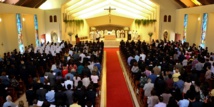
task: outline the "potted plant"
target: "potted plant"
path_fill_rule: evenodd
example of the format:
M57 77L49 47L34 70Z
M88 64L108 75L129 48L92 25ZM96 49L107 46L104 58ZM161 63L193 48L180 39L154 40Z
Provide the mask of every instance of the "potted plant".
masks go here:
M148 34L150 38L150 43L151 43L153 32L149 32Z
M68 34L70 37L70 41L72 44L72 37L73 33L72 32L68 32Z

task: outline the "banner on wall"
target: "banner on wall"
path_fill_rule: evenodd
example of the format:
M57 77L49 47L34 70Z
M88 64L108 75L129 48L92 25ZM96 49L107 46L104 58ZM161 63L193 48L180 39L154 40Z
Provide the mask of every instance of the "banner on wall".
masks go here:
M37 48L39 46L40 46L39 36L38 31L38 20L37 15L34 15L34 19L35 33L35 38Z
M202 24L202 28L201 41L201 45L199 45L203 48L205 48L205 40L207 27L208 14L206 13L204 13L203 16Z
M21 15L18 13L16 15L17 28L18 34L18 45L20 53L23 54L25 51L25 47L23 41L22 27Z

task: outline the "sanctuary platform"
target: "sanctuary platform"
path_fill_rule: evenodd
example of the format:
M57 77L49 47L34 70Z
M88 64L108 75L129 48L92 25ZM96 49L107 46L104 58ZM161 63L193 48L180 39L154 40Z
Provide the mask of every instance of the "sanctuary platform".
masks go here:
M115 40L116 38L116 36L114 35L105 35L105 40Z

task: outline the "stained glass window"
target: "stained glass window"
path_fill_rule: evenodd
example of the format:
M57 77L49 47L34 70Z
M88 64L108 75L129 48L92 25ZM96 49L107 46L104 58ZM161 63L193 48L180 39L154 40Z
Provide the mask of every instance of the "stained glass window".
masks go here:
M184 31L183 38L183 42L186 42L187 30L188 18L188 14L185 14L184 17Z
M34 22L35 30L35 34L36 46L40 46L39 38L38 29L38 20L37 15L34 15Z
M205 48L205 40L207 27L208 15L209 14L205 13L203 14L202 25L202 31L201 38L201 42L200 46L203 48Z
M16 15L17 28L18 34L18 45L20 53L23 54L25 50L24 46L25 48L23 41L22 27L21 15L18 13Z

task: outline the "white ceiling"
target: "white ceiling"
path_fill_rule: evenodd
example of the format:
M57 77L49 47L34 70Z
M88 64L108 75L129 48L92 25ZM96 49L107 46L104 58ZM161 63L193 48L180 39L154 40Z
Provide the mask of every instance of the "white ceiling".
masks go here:
M73 18L77 18L85 19L109 15L109 10L104 10L106 9L113 8L116 10L111 10L111 12L110 14L112 15L134 19L152 19L156 18L157 10L157 5L149 0L80 0L71 0L66 3L63 6L64 13L70 14Z
M61 8L61 6L66 2L71 0L45 0L47 1L43 3L39 8L40 9L46 10L51 9L57 9Z

